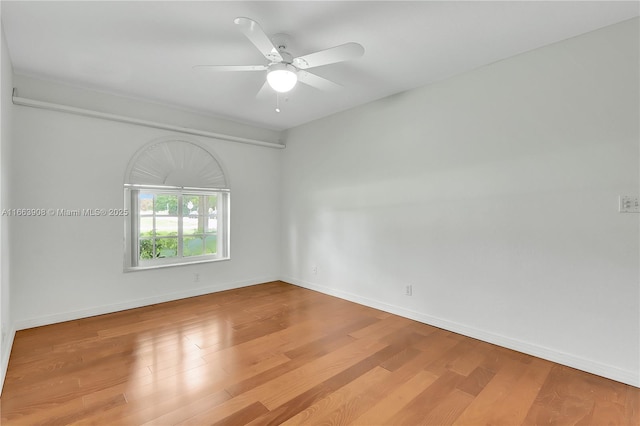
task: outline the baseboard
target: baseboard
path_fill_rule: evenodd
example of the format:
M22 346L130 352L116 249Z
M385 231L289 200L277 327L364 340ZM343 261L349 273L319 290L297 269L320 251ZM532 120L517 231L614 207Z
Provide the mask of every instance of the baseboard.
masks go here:
M4 384L8 367L12 347L16 332L16 328L12 326L6 338L5 343L3 347L2 353L0 355L0 397L1 397Z
M219 284L187 290L188 291L177 292L113 304L98 306L90 308L19 320L15 324L15 329L20 330L62 322L105 314L161 303L192 297L223 291L260 284L280 280L276 277L262 277L248 280Z
M333 296L414 320L453 332L554 362L617 381L636 387L640 387L640 378L638 372L623 369L552 349L469 326L407 309L402 307L371 299L347 292L289 277L283 277L282 281Z

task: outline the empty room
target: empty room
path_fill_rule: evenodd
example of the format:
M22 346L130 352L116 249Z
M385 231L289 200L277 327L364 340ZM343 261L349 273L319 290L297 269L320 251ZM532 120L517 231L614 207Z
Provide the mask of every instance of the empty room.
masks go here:
M4 425L295 425L640 425L640 2L626 1L1 1L0 171L0 422Z

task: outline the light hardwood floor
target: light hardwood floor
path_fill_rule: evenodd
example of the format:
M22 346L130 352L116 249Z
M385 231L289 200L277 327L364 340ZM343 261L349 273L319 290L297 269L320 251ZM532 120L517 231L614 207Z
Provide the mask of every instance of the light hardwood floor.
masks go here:
M471 425L492 424L639 425L640 388L639 389L363 306L280 282L276 282L17 332L1 401L1 425L62 424L130 425L279 424L443 425L448 424Z

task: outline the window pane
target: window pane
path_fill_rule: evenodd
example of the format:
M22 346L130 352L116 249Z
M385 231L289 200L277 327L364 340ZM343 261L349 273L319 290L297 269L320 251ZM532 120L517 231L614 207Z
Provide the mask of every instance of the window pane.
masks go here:
M217 253L217 235L215 234L207 234L205 237L205 254L213 254Z
M183 196L183 229L184 235L203 234L206 219L205 210L205 196L187 194Z
M139 244L139 258L142 259L153 259L153 252L154 248L153 245L153 240L151 239L140 239Z
M200 200L200 196L195 195L191 195L185 194L183 197L183 216L187 217L197 217L199 214Z
M177 252L178 242L177 238L160 238L156 240L156 253L157 257L162 258L168 258L177 256Z
M139 220L139 234L141 237L145 236L149 237L153 236L153 217L140 217Z
M185 236L192 235L200 233L199 231L198 233L198 228L199 218L195 217L184 217L183 220L183 233Z
M170 194L157 194L156 196L154 208L156 215L163 215L167 216L169 215L176 216L178 212L177 206L178 200L178 196Z
M153 204L154 196L150 193L140 192L138 198L139 207L139 211L141 215L149 215L153 214Z
M216 216L212 217L210 215L208 219L207 217L207 232L216 232L217 230L217 220Z
M178 217L156 216L156 236L178 236Z
M207 197L207 204L208 208L207 217L206 232L217 232L217 220L218 216L217 205L217 195L212 195Z
M183 256L187 257L188 256L194 256L203 254L203 241L202 237L185 237L183 245Z

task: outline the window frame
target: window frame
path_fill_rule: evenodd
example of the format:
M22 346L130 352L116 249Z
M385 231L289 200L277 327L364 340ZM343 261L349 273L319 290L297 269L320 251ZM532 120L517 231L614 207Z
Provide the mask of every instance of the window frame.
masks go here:
M124 196L125 208L130 214L125 218L124 259L124 271L135 271L221 261L230 260L230 190L225 188L209 188L124 184ZM145 259L140 259L140 237L139 226L140 216L138 196L140 192L151 193L155 195L177 195L177 211L178 233L176 237L178 241L176 257ZM203 254L184 257L183 246L185 237L184 233L183 196L210 196L217 195L216 216L217 223L216 230L217 249L215 254ZM154 210L154 221L153 229L156 230L155 221L156 215ZM203 228L202 236L206 236L206 232ZM158 237L153 236L154 244Z

